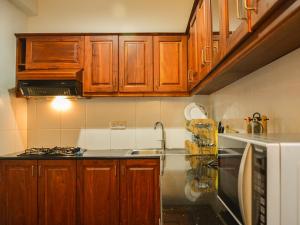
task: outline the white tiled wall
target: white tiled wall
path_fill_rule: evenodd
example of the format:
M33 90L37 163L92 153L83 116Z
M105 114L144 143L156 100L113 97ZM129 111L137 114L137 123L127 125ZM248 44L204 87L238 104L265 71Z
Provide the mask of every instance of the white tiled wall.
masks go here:
M23 32L26 30L27 22L26 16L6 0L0 0L0 154L4 154L23 150L27 145L27 101L24 99L17 99L11 89L15 86L15 58L16 60L15 51L16 44L14 33L19 32Z
M300 49L298 49L266 66L258 70L238 81L224 88L210 96L210 103L213 117L217 120L221 120L225 123L238 130L245 132L245 125L244 118L251 115L255 112L259 112L267 116L271 119L268 121L269 127L268 131L271 133L300 133L300 68L299 70Z
M28 102L28 147L45 146L80 146L89 149L114 149L151 148L160 147L161 131L152 129L156 121L161 121L166 125L167 147L172 148L183 147L186 133L184 126L184 121L183 110L186 105L194 101L206 105L208 97L204 96L197 96L190 98L124 98L100 98L72 100L71 109L65 112L58 112L51 108L51 99L30 99ZM109 125L110 121L127 121L127 128L124 130L111 130Z

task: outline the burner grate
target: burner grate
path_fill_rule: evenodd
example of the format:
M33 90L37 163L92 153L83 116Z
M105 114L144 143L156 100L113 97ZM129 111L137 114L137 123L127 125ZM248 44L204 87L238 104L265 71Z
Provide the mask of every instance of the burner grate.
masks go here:
M81 147L55 147L53 148L32 148L26 149L24 153L19 154L18 156L81 156L85 151L86 150L79 148Z

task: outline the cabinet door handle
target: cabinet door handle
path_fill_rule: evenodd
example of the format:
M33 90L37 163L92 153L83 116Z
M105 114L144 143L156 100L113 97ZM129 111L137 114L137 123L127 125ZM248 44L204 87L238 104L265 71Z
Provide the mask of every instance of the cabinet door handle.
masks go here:
M244 6L246 10L256 11L256 7L254 6L248 6L248 0L244 0Z
M237 12L237 19L244 20L248 19L247 18L244 13L243 16L240 10L241 6L240 5L241 0L236 0ZM244 0L246 1L248 0Z
M208 60L207 61L207 57L206 50L210 48L211 47L206 46L205 48L202 48L202 53L201 51L202 55L202 65L205 66L206 64L212 62Z
M189 82L192 82L193 80L194 72L191 70L189 70L188 73L188 78Z
M38 168L38 175L40 178L41 174L41 165L39 165Z
M32 177L34 177L34 165L32 165L31 168Z

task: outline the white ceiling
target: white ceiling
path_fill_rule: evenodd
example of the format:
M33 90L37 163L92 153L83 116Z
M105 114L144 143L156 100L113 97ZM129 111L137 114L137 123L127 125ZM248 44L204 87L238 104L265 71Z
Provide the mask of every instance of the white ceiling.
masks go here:
M186 28L187 24L194 0L38 0L38 15L29 18L28 32L184 32Z

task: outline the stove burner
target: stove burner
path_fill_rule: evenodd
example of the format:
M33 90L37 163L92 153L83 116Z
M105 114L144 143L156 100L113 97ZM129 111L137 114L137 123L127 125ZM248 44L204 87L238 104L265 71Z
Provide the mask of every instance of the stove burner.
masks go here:
M53 148L34 148L26 149L24 153L19 154L18 156L81 156L85 151L86 150L79 148L81 147L55 147Z

